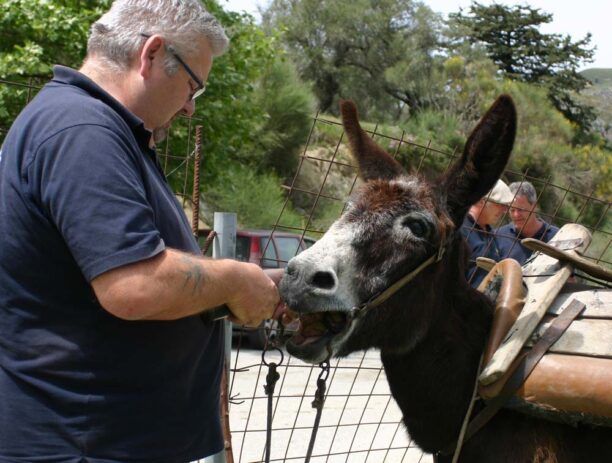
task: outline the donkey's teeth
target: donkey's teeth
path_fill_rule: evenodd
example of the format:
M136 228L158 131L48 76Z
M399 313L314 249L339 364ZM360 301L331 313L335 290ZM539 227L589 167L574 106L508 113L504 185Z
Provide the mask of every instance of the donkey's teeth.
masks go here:
M292 338L293 345L306 345L314 343L324 337L332 337L342 332L346 327L348 318L344 312L319 312L310 314L302 314L300 318L300 326L297 332Z

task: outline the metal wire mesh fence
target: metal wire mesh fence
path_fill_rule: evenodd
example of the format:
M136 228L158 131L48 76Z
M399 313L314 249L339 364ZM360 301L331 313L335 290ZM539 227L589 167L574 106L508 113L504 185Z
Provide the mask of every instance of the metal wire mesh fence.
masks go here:
M430 462L431 456L422 453L411 440L401 422L401 413L391 397L378 352L368 351L332 361L324 408L311 462ZM338 121L316 115L295 175L290 183L281 186L286 190L286 201L271 228L273 232L288 231L318 239L341 213L348 198L357 184L356 172L343 139L342 128ZM247 339L240 334L234 340L229 382L231 446L234 462L263 461L266 436L266 396L264 392L267 371L260 350L250 348ZM316 413L311 405L320 371L318 367L305 364L285 353L278 370L280 375L273 397L271 461L304 461ZM569 185L556 185L548 178L509 170L504 174L507 181L529 181L536 187L539 202L547 204L538 213L547 222L560 226L570 222L581 223L591 231L594 239L584 255L607 268L612 266L612 222L609 199L596 197L592 191L578 191ZM200 221L199 186L200 166L206 162L200 159L197 148L196 127L201 121L183 118L177 121L183 144L172 144L174 131L159 148L160 159L167 176L177 188L176 192L196 230L208 226ZM443 172L457 155L436 149L433 142L423 145L413 142L407 133L389 134L375 126L371 131L372 137L403 164L415 172L427 176ZM0 144L14 118L40 88L36 83L0 81L3 110L0 121ZM303 216L302 227L289 226L284 219L290 203L298 206ZM270 351L265 354L268 362L280 360L278 352ZM287 260L279 259L279 266L283 267ZM269 240L264 247L272 246Z
M412 443L401 422L401 414L390 395L383 369L377 352L370 351L334 361L319 434L311 462L431 462L431 456L424 454ZM302 229L283 223L284 209L280 213L273 229L292 231L315 237L320 236L331 222L338 217L357 182L356 173L343 142L342 128L338 122L316 115L310 135L292 183L283 186L288 190L286 205L291 199L306 205ZM319 370L285 354L284 362L279 369L282 378L276 388L272 432L271 461L303 461L316 414L311 406ZM232 401L230 412L234 456L239 461L262 461L264 456L266 404L264 389L266 370L258 353L239 346L234 353L230 394ZM612 255L610 248L612 233L609 201L595 197L592 192L577 191L522 172L509 171L504 174L509 182L531 182L539 193L538 199L548 195L547 208L538 213L546 221L560 227L566 223L581 223L591 231L594 239L584 255L602 265L610 267ZM379 133L376 126L370 134L395 157L418 173L430 175L444 171L455 157L455 153L448 153L434 148L431 142L424 146L408 141L406 133L396 136ZM575 216L564 216L561 211L577 208L563 208L565 201L580 205ZM327 148L320 148L324 137Z

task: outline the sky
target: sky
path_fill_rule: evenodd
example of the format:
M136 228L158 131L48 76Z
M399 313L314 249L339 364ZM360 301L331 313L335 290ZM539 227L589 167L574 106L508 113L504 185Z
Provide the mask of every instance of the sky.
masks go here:
M594 57L594 62L583 65L581 69L592 68L612 68L612 26L609 21L612 16L612 0L533 0L519 1L497 0L497 3L509 5L516 4L525 4L553 14L553 21L541 28L542 32L551 33L569 34L575 41L584 37L589 31L592 35L591 43L597 47ZM245 11L258 18L258 6L264 6L268 5L268 0L219 0L225 9L232 11ZM468 8L472 0L421 0L433 10L446 15L450 12L455 12L462 8ZM490 4L495 2L488 0L478 0L482 4Z

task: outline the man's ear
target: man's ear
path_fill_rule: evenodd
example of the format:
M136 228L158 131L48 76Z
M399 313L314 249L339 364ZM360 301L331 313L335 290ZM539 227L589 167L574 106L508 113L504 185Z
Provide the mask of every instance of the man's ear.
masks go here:
M441 181L447 197L447 207L452 219L456 225L460 225L469 207L483 197L495 184L503 172L512 150L516 131L516 111L512 98L508 95L501 95L493 104L470 135L467 141L461 158L451 166Z
M161 59L162 52L164 51L164 39L158 35L154 35L147 38L145 43L142 48L139 55L139 72L142 77L146 79L146 78L150 77L153 67L154 60Z
M341 100L340 105L343 125L350 144L351 152L358 164L360 177L365 181L376 179L390 180L399 176L405 173L403 167L396 161L384 150L374 142L370 136L363 130L359 123L357 109L354 103L348 100Z

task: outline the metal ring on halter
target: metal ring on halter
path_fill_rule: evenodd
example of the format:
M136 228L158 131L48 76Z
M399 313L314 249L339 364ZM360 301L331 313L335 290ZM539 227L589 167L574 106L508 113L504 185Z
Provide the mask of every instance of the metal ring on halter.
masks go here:
M278 354L279 352L281 357L279 362L275 364L278 366L282 364L284 359L284 354L281 348L274 346L272 347L266 346L262 353L262 363L267 366L270 364L266 361L265 357L267 352L274 350L278 352Z

